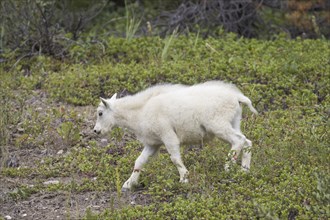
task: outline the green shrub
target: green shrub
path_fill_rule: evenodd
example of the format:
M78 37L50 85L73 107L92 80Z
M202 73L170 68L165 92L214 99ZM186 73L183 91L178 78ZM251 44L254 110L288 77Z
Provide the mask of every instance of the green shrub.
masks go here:
M202 81L218 79L233 82L257 103L257 107L262 110L286 109L292 106L309 105L316 105L329 99L328 93L329 75L327 60L324 53L330 42L319 40L303 40L289 41L280 39L276 41L263 41L242 39L236 40L234 36L219 40L213 39L199 40L195 46L195 42L189 38L181 37L173 39L167 55L167 61L162 62L162 38L135 38L128 42L122 39L110 38L105 54L100 63L89 65L68 65L60 72L50 73L46 80L45 87L51 96L73 104L84 105L94 103L99 96L109 96L114 93L126 90L130 93L135 93L153 84L165 82L194 84ZM310 51L306 54L304 50Z
M39 89L45 92L51 101L59 101L64 105L97 105L100 97L109 97L116 92L135 93L153 84L170 82L190 84L217 79L235 83L252 101L261 114L253 117L244 107L242 126L243 133L253 142L251 171L247 174L243 173L236 167L230 172L224 172L224 164L230 146L222 141L216 141L200 146L182 146L183 159L190 172L189 177L190 183L186 185L180 184L178 174L167 153L162 149L159 155L146 166L141 176L140 187L130 195L143 199L134 205L119 202L118 206L109 208L98 214L88 210L85 218L136 219L245 219L253 218L270 219L296 218L300 219L329 218L329 191L327 174L329 170L329 142L328 133L330 97L330 72L328 55L329 41L323 40L298 40L290 41L280 38L273 41L250 40L238 38L234 35L227 35L220 39L201 39L194 36L173 38L167 50L166 59L161 59L166 40L156 37L134 38L129 41L112 37L102 42L103 48L90 44L84 44L78 49L71 48L72 58L62 62L45 57L36 57L29 63L23 60L13 67L7 62L4 68L6 74L0 75L5 96L12 100L14 92L20 90L31 94L31 90ZM125 195L120 195L120 187L131 174L134 163L142 148L141 144L127 135L125 131L117 129L110 134L109 144L102 148L97 146L97 142L83 139L78 135L84 123L70 107L62 111L61 107L51 108L41 113L29 108L24 109L25 115L17 117L16 122L21 122L25 133L16 140L19 146L53 146L48 140L36 138L46 130L54 131L69 148L65 154L47 158L36 167L21 169L7 168L2 170L1 176L26 178L32 173L36 178L61 177L72 177L74 181L50 187L40 187L45 190L61 190L73 192L94 191L108 191L122 197L120 201L125 200ZM1 111L10 112L8 106Z

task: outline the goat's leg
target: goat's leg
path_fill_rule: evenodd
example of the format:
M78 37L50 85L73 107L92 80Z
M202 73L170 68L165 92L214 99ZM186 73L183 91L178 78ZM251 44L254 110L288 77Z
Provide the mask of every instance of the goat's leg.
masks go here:
M130 177L124 184L122 188L122 191L130 190L135 185L137 185L140 174L143 167L148 161L151 156L152 156L158 151L159 147L149 146L145 146L142 152L138 158L136 159L133 172Z
M242 110L241 106L238 107L236 111L234 117L231 122L232 128L236 130L239 133L241 133L241 129L240 127L242 115Z
M171 161L174 163L178 170L180 175L180 182L184 183L188 183L188 171L183 163L181 156L180 149L180 144L178 139L175 133L174 132L170 132L163 140L166 148L168 152L170 155Z
M232 139L235 140L232 144L232 146L230 152L228 154L228 160L225 165L225 170L228 171L229 171L230 167L232 164L236 164L238 157L242 149L243 145L244 141L243 143L240 139L241 139L239 136Z
M188 183L188 171L183 163L180 153L179 145L175 146L171 146L167 147L168 152L170 153L170 157L172 161L176 166L179 172L180 176L180 182L184 183Z
M247 138L245 144L243 148L242 161L242 165L241 165L243 170L245 171L249 171L250 167L251 157L251 152L252 142L249 140Z
M249 140L243 135L244 139L245 137L245 142L243 147L242 160L242 165L241 163L242 168L244 171L248 171L250 168L251 156L251 152L252 142ZM237 132L241 134L240 126L242 111L241 107L239 107L235 115L235 116L231 122L232 126ZM228 170L228 167L227 168Z
M217 137L230 143L232 147L228 155L229 160L225 165L225 170L228 171L231 164L236 162L246 140L245 136L240 132L240 127L239 129L240 123L240 117L239 113L237 116L237 120L233 121L232 123L212 124L209 125L208 129L212 131ZM216 120L214 121L218 121L220 120Z

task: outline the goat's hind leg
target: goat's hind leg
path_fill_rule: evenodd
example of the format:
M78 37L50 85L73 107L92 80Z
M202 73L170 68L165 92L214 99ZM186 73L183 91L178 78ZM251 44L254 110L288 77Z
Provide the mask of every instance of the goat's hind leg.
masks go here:
M247 138L243 147L242 162L241 166L244 171L249 171L250 167L251 159L251 154L252 142L249 140Z
M225 170L228 171L229 171L230 167L232 164L236 164L237 161L241 151L242 151L245 140L245 137L239 133L232 133L230 138L228 139L232 140L228 142L231 143L232 146L230 151L228 154L228 160L225 165Z
M214 125L210 127L211 131L219 138L228 142L231 144L231 149L228 155L228 162L226 162L225 166L225 170L228 171L232 163L236 163L236 162L241 151L244 145L246 139L244 135L241 133L239 129L235 129L234 125L235 126L239 126L239 122L235 122L235 124L231 123L229 123L218 125Z
M174 163L178 170L180 175L180 182L184 183L188 183L188 171L183 163L181 156L180 149L180 143L175 133L176 132L169 132L163 139L163 141L173 163Z
M245 141L243 145L242 162L241 166L244 171L248 171L250 168L251 156L251 152L252 142L248 139L241 133L240 124L242 116L242 107L238 108L234 118L233 119L231 123L233 128L244 137Z

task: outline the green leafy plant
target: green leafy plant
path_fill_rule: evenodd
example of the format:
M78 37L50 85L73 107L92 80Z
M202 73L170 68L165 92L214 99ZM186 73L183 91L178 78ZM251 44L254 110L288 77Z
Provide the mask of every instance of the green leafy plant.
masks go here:
M130 5L129 6L126 0L125 0L125 4L126 20L126 40L129 41L133 39L140 25L142 19L137 18L135 13L134 12L134 11Z
M19 200L28 198L31 194L35 193L37 190L36 188L24 186L22 186L15 188L11 193L10 191L9 195L12 199L16 201Z
M11 116L10 115L10 109L8 105L8 100L6 100L6 96L4 92L2 90L1 93L3 95L1 98L1 104L2 108L0 110L0 154L1 162L0 167L1 169L4 165L8 157L8 146L7 146L9 138L8 126L10 122L9 121Z
M317 215L327 217L325 216L330 216L330 180L329 176L325 175L321 175L317 173L315 175L317 182L317 186L315 192L313 192L313 195L318 203L316 205L312 206L306 204L306 208L311 210Z
M115 168L116 180L116 188L118 197L121 197L121 190L122 184L121 182L119 168L117 167Z
M63 140L67 142L67 144L73 145L79 141L80 140L80 136L78 127L72 122L70 121L66 121L68 122L63 122L57 129L57 131L59 134L63 139Z
M161 61L163 61L167 60L169 54L167 53L169 53L169 49L171 46L173 42L173 39L177 37L178 36L177 31L178 33L178 28L176 28L169 37L165 38L165 42L164 47L161 54Z
M328 179L326 173L329 169L328 125L330 96L329 83L329 61L326 54L330 42L323 39L313 40L289 40L280 36L272 41L239 38L232 34L223 34L221 39L202 39L195 36L168 36L165 40L159 37L133 38L129 41L124 38L108 37L101 40L106 50L96 48L90 43L80 42L84 45L72 53L72 57L61 61L45 56L36 57L27 62L23 60L12 68L16 60L5 62L0 68L4 74L0 74L1 114L6 134L7 139L1 139L10 152L16 152L23 156L21 168L3 168L0 173L1 180L15 179L20 182L20 187L27 187L25 183L34 181L36 186L31 193L15 191L11 199L18 203L31 199L33 193L65 192L72 195L100 192L108 195L103 198L105 202L96 212L92 205L87 213L78 213L86 218L113 219L250 219L258 218L279 219L329 219ZM177 171L165 149L161 147L159 155L146 166L141 176L140 186L126 198L120 191L123 183L130 175L135 161L144 146L125 130L116 128L108 136L100 137L89 133L95 119L95 112L100 96L109 97L116 92L122 95L133 94L151 85L159 83L180 83L191 84L216 79L233 82L250 98L260 114L253 117L244 106L241 130L253 143L251 171L243 174L236 166L229 172L223 171L230 146L221 140L194 146L181 146L183 160L189 171L189 184L180 185ZM49 178L61 179L60 184L49 186L42 185ZM160 62L166 40L168 46L164 62ZM78 211L67 208L69 218L74 218ZM58 146L65 150L66 154L57 154ZM29 152L28 159L24 161L24 152ZM10 203L0 202L0 209ZM7 189L13 189L9 182ZM96 54L99 49L103 53ZM237 166L242 162L238 159Z

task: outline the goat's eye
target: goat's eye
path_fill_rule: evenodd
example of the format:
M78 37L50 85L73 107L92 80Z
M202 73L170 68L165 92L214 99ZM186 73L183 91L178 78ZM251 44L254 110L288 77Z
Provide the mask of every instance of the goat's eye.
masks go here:
M101 116L104 114L101 112L99 112L98 115Z

